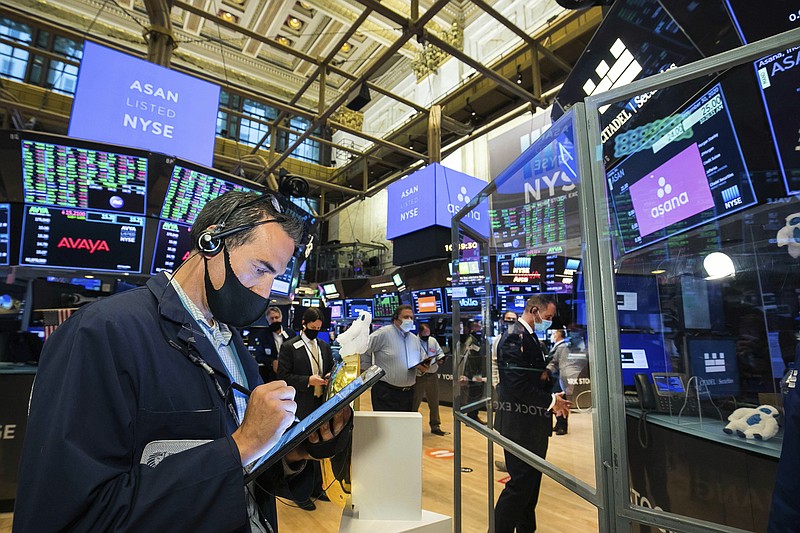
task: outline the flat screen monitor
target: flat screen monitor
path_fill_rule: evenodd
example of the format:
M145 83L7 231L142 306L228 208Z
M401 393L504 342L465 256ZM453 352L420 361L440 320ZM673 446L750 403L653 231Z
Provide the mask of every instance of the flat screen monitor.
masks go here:
M120 147L111 148L67 139L57 142L51 138L32 135L21 140L23 189L24 202L28 204L68 208L97 210L130 214L145 214L148 168L148 153Z
M300 305L305 308L307 308L311 307L311 299L309 298L303 298L301 299L301 303Z
M400 299L398 293L387 293L373 296L374 308L374 318L386 318L391 317L395 310L400 304Z
M66 283L83 287L87 290L100 291L102 287L102 280L98 278L64 278L52 276L47 276L46 279L49 282Z
M788 195L800 193L800 147L798 147L798 129L794 108L800 83L800 69L795 68L799 63L797 46L758 60L754 63L759 87L765 108L772 139ZM799 19L798 9L794 9Z
M401 291L405 289L405 285L403 280L400 274L396 273L392 275L392 280L395 286Z
M26 205L24 209L22 235L19 265L25 266L53 268L84 269L117 272L140 273L145 222L145 217L107 212Z
M338 293L338 291L335 283L324 283L326 284L322 284L321 288L325 295L330 295Z
M513 311L520 316L524 310L526 302L533 294L541 292L539 285L511 285L497 284L497 306L500 312Z
M345 299L345 308L346 318L351 319L356 319L360 316L358 312L359 310L367 312L373 315L373 299Z
M70 136L129 145L186 158L210 165L213 159L220 87L203 80L85 40L83 44L78 80L71 114L69 132Z
M740 392L740 382L738 364L736 353L736 340L728 338L699 338L689 337L688 342L688 352L691 368L691 374L700 380L701 398L706 385L710 394L715 397L726 396L737 396Z
M662 335L648 334L620 333L620 348L621 354L623 386L634 387L634 374L641 373L666 372L671 371L669 356L665 348L664 341Z
M753 2L749 0L724 0L727 6L735 26L743 42L748 43L760 40L795 28L800 27L800 11L795 2L788 0L763 0L759 2Z
M0 266L8 266L10 261L9 252L10 218L10 206L6 203L0 203Z
M440 288L427 289L412 291L412 304L415 314L440 314L444 313L444 309L442 292Z
M271 290L271 297L287 297L293 293L296 288L299 281L299 270L295 269L296 257L292 257L288 264L284 273L274 278Z
M655 276L616 275L616 293L619 327L625 329L662 331L659 295L657 282Z
M322 330L321 329L317 335L317 339L325 342L329 344L330 344L331 340L330 339L330 332Z
M717 84L676 113L672 122L646 141L649 146L623 160L607 173L607 183L612 201L614 220L619 230L622 251L629 252L678 234L741 210L756 203L755 194L721 86Z
M330 316L331 320L336 320L344 318L344 302L341 300L332 300L327 302L327 306L330 311Z
M184 161L178 160L174 165L160 214L160 218L174 222L192 225L205 204L231 190L237 190L250 193L253 189L235 182L232 176L229 177L220 171L210 169Z
M190 236L191 226L162 220L159 220L159 222L150 274L155 275L164 270L172 271L184 261L188 258L193 247Z
M486 292L485 286L457 286L455 287L445 287L445 313L452 313L454 308L454 301L458 301L460 308L460 312L475 313L480 313L485 302Z

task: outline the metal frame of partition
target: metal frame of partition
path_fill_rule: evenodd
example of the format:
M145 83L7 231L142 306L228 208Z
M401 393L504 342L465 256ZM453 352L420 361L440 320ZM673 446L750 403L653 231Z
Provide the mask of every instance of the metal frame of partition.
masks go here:
M454 371L454 532L461 533L461 426L465 425L487 438L489 472L493 472L493 444L502 446L597 508L599 529L603 531L628 531L631 522L679 531L706 532L739 532L743 530L675 514L632 505L629 499L625 414L622 390L620 358L607 356L619 352L618 322L615 299L603 298L603 294L615 294L615 286L612 252L608 236L609 209L606 199L605 170L602 159L601 129L598 110L601 106L751 62L775 52L800 44L800 28L775 36L634 82L626 86L588 97L584 103L574 105L575 146L581 178L579 195L584 259L584 276L587 300L587 316L589 343L595 356L589 359L591 375L603 378L592 380L596 489L504 437L490 427L480 425L463 414L457 391L460 354L455 354ZM461 219L498 189L493 181L452 218L453 259L458 260L459 227ZM489 475L487 489L489 530L494 531L493 516L494 492L493 481ZM487 381L482 400L491 411L491 385ZM453 324L460 320L459 306L454 306Z

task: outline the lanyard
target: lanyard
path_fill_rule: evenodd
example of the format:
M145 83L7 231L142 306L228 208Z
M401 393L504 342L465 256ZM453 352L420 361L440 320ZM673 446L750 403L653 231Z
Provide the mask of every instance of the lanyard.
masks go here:
M301 336L301 340L302 340L308 353L311 357L311 359L315 364L317 368L317 372L319 376L322 376L322 370L323 372L321 357L321 352L319 348L319 344L317 342L317 355L315 356L313 351L308 343ZM314 370L312 367L312 372Z

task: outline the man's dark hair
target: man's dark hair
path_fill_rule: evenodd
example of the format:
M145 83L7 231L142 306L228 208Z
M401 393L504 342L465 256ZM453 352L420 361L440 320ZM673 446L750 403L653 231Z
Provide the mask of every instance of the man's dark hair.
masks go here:
M511 310L507 310L503 313L502 318L504 321L509 313L513 313L515 317L519 318L518 317L518 315L515 311Z
M297 219L289 215L279 213L272 204L273 195L269 193L261 195L253 192L230 191L207 203L199 213L190 232L193 249L197 249L199 236L211 226L225 222L225 230L256 223L266 219L276 218L282 229L295 241L295 246L299 245L303 234L303 224ZM230 249L241 245L248 241L255 228L250 228L241 232L225 237L225 244ZM254 201L262 197L264 201Z
M418 332L422 330L423 327L426 327L432 334L433 330L433 329L428 321L420 321L422 322L418 322Z
M309 324L310 322L314 322L318 320L323 320L320 311L316 308L308 308L303 315L302 320L304 324Z
M552 296L540 294L536 294L527 299L525 310L528 310L536 306L541 312L546 310L550 304L557 305L555 300Z
M404 310L409 309L407 310L411 310L413 313L413 307L410 305L406 304L402 304L395 309L392 315L392 320L399 320L400 313Z

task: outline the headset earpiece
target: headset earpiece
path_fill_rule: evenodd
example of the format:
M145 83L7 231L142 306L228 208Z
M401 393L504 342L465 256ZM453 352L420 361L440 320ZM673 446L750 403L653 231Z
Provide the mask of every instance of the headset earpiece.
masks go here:
M223 244L223 240L217 236L213 230L206 230L200 234L197 244L198 249L204 254L212 257L218 254L222 250Z

